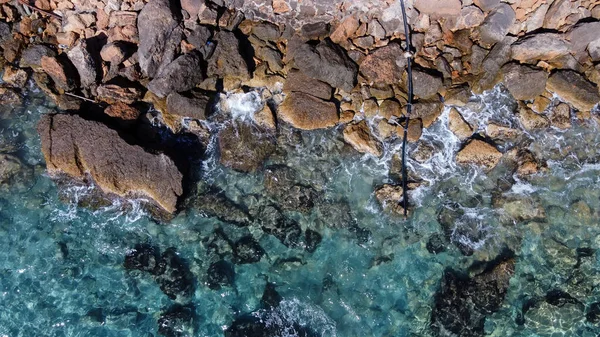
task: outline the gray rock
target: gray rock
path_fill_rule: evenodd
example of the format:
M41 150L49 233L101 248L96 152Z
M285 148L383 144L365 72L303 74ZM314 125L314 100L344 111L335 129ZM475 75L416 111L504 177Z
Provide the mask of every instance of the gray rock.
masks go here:
M202 120L206 119L206 112L210 100L207 96L194 92L189 93L185 95L174 92L167 96L167 110L170 114Z
M283 70L283 66L282 57L279 51L268 47L259 47L256 51L256 56L267 63L271 71L276 72Z
M187 37L187 41L191 44L197 49L202 49L206 44L212 35L211 31L207 27L202 25L198 25L190 32Z
M47 56L52 57L56 56L56 52L50 48L44 45L32 45L23 51L19 64L21 68L29 67L35 69L39 69L41 66L41 60L42 56Z
M202 60L199 54L195 52L192 52L181 56L164 68L148 85L148 89L160 97L165 97L172 92L183 92L191 89L204 80L204 75L202 69Z
M580 23L574 26L572 30L567 34L567 38L571 44L571 51L577 59L581 61L587 56L586 49L589 49L589 46L595 43L595 47L596 46L600 45L600 22L583 22L585 23ZM591 49L590 52L591 55Z
M67 53L67 55L77 70L79 74L81 86L84 88L88 88L96 83L97 74L96 71L96 64L93 58L87 49L87 45L85 40L81 40L72 48Z
M559 70L550 76L547 82L547 90L555 93L563 99L571 104L577 109L581 111L590 111L594 106L600 102L600 95L597 87L580 74L571 70Z
M314 79L297 70L291 70L289 73L283 88L284 92L301 92L326 100L332 99L331 98L333 91L332 87L328 84L319 80Z
M477 93L490 89L501 80L500 71L501 66L510 60L511 50L511 45L516 41L515 37L506 36L502 42L496 44L485 58L483 61L481 68L481 77L478 82L473 85L473 90Z
M15 175L17 175L21 170L23 165L20 160L16 156L5 154L0 154L0 184L9 183Z
M138 52L140 67L144 75L151 78L155 76L163 64L169 64L174 58L176 50L181 42L182 32L179 22L179 17L169 0L152 0L146 4L138 16L139 46Z
M268 22L261 22L252 28L252 34L258 38L264 41L274 41L278 39L281 35L281 33L278 26Z
M413 81L414 93L417 97L422 98L428 98L432 97L437 94L443 85L441 78L430 74L420 70L415 69L413 72Z
M524 65L509 63L502 68L504 81L504 84L514 97L519 100L530 100L542 94L545 90L548 74L543 70Z
M210 77L229 78L234 78L244 80L250 79L250 75L248 65L240 53L240 43L234 33L226 31L219 31L214 35L214 40L217 44L213 54L208 61L207 75Z
M569 54L570 48L569 44L559 35L554 33L542 33L524 37L515 42L512 47L512 58L522 62L529 62L534 63L538 60L549 60L564 56Z
M515 21L516 18L515 13L511 6L503 3L495 8L486 18L483 23L479 28L479 39L483 44L490 45L502 41L508 32L511 26Z
M322 41L316 47L308 44L301 45L295 52L294 59L296 67L309 76L327 83L336 88L340 88L349 93L354 87L356 83L357 72L358 72L356 64L350 59L342 48L330 42Z
M485 11L489 11L495 8L500 4L500 0L473 0L473 2L476 6Z
M8 23L1 21L0 22L0 42L3 42L11 37L11 27Z

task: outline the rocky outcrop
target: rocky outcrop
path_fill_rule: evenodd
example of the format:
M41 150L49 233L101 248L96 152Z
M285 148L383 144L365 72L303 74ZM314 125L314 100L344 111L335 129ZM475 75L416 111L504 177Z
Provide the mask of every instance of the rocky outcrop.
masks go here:
M65 174L78 179L85 179L88 175L98 187L107 193L112 193L122 197L130 197L149 198L168 213L176 212L178 198L183 194L182 184L183 176L170 158L163 154L153 154L145 151L142 147L129 144L119 136L117 132L100 123L86 120L74 115L59 114L44 116L37 127L41 137L43 154L45 158L48 171L53 177Z

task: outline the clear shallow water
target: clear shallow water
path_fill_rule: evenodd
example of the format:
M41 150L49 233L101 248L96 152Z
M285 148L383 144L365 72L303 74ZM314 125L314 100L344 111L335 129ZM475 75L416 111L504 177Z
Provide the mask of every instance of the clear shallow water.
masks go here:
M23 108L1 107L2 138L15 138L24 168L16 180L3 184L0 200L0 336L156 336L159 316L174 304L149 275L125 271L123 258L136 243L149 242L162 250L173 246L188 265L197 283L191 301L196 313L194 336L220 336L238 315L258 310L267 279L274 284L284 300L276 311L267 313L265 320L310 326L319 336L428 336L434 295L446 268L465 270L476 260L492 260L506 245L515 251L518 263L502 307L486 319L486 332L492 336L598 336L600 328L584 318L591 304L600 300L600 254L578 259L577 248L600 248L600 158L598 124L573 121L574 127L566 132L556 129L524 134L521 139L538 158L547 159L548 172L517 181L505 195L535 201L546 213L545 221L517 222L509 218L504 211L491 207L498 179L511 179L504 163L487 175L477 169L458 167L452 160L461 143L447 130L447 109L421 139L437 148L433 157L421 164L411 159L409 168L427 183L411 193L417 207L409 223L383 213L372 193L376 186L394 181L390 174L392 158L401 144L397 141L386 145L383 159L359 155L342 142L340 129L300 133L281 128L279 138L292 145L283 145L268 164L285 164L295 169L298 182L313 186L322 196L317 207L307 214L289 212L285 215L296 219L303 230L314 229L324 238L314 253L286 246L254 225L243 228L221 222L189 207L168 224L157 224L144 215L134 200L126 213L118 204L95 211L76 207L76 198L90 191L76 187L70 188L71 201L59 199L59 190L44 173L35 126L40 114L53 111L41 97L32 93ZM258 263L235 265L235 286L213 291L206 286L208 266L217 259L209 247L215 228L222 228L232 240L251 233L267 253ZM232 201L250 208L264 202L264 172L243 174L221 167L211 146L203 168L203 184L219 187ZM483 129L489 120L499 119L519 128L518 120L510 113L511 100L500 87L459 108L467 120ZM425 247L430 236L442 232L436 213L449 201L458 203L465 213L453 226L451 239L474 249L473 256L463 256L454 244L447 244L447 250L434 256ZM524 326L515 322L526 299L542 297L551 289L562 289L582 303L558 307L545 303L527 312ZM417 145L412 143L410 153L415 153ZM353 225L366 230L358 234ZM212 123L213 130L222 126Z

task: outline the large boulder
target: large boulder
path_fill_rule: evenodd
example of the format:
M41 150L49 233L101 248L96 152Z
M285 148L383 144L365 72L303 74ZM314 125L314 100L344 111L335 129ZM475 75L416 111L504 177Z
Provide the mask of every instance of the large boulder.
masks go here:
M296 92L301 92L326 100L332 99L331 98L333 91L332 87L328 84L324 82L310 77L300 71L296 70L289 71L289 73L285 83L284 84L283 90L285 93Z
M365 57L360 64L360 72L367 80L376 84L396 84L402 81L402 75L406 66L407 61L403 51L399 44L392 43L384 47L377 49Z
M570 48L569 43L563 40L559 34L551 33L541 33L539 34L533 34L520 39L512 45L512 58L522 62L535 63L539 60L552 60L569 54Z
M294 59L296 67L309 76L327 83L336 88L340 88L349 93L355 86L357 79L357 65L350 59L342 48L330 42L322 41L316 46L308 44L304 44L298 47L294 54Z
M597 87L577 72L570 70L559 70L550 76L547 82L547 90L556 94L566 101L572 104L577 109L581 111L590 111L594 106L600 102L600 95Z
M359 152L364 153L368 153L378 157L382 155L382 151L383 147L381 143L373 136L366 122L364 120L357 123L347 125L343 132L344 140Z
M182 38L182 30L179 23L179 15L176 11L176 9L170 0L152 0L147 3L138 16L139 46L138 53L139 63L142 73L146 76L151 78L155 76L161 67L170 63L174 59L176 50L180 43Z
M336 125L339 120L337 109L334 103L325 101L308 94L300 92L291 92L285 99L278 109L278 116L284 121L292 125L293 127L305 130L311 130L332 127Z
M170 158L163 154L155 154L145 151L142 147L130 144L121 138L117 132L100 123L86 120L76 115L57 114L43 116L39 122L38 129L41 139L43 152L49 174L53 176L65 174L78 179L84 179L88 176L105 192L115 194L122 197L144 197L152 199L159 206L167 212L171 213L175 211L178 199L183 193L182 181L183 177L181 173Z
M241 53L240 42L237 38L234 33L227 31L220 31L215 34L213 39L217 44L213 53L208 62L207 75L210 77L217 77L227 79L238 80L242 81L250 79L250 72L246 61Z
M483 141L475 139L471 141L462 149L457 153L456 160L459 164L470 164L482 167L488 170L493 169L499 162L503 154L493 146Z
M510 28L515 21L516 17L515 13L511 6L503 3L493 9L491 13L486 18L483 23L479 28L479 40L485 45L490 45L502 41L507 34Z
M590 51L590 55L594 45L591 43L600 43L600 35L597 33L600 32L600 22L583 22L574 26L574 28L567 34L567 38L571 44L571 52L576 55L577 59L583 59L586 55L586 49Z
M202 60L201 55L195 52L192 52L181 56L162 69L148 85L148 89L154 93L159 97L163 98L173 92L181 92L189 90L193 88L205 78L202 69Z
M531 100L544 93L548 76L547 72L543 70L530 67L525 65L521 65L513 63L509 63L502 68L504 84L515 99L522 100Z

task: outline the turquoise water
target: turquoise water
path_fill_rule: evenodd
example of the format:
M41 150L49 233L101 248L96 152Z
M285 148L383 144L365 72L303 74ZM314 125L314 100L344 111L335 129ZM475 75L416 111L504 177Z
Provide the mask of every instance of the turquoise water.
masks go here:
M553 128L537 132L524 132L512 112L513 101L500 86L460 108L466 119L483 130L489 121L502 121L522 130L523 136L500 147L504 151L519 142L548 165L546 171L528 178L513 177L505 162L489 173L457 166L453 159L461 144L447 129L447 109L420 141L436 148L433 157L422 163L410 159L410 170L424 182L410 195L416 206L409 222L382 212L372 192L377 185L395 182L393 156L399 149L399 140L386 145L383 159L359 155L343 142L340 129L304 133L280 126L277 152L266 165L288 165L295 173L295 182L313 188L319 198L307 213L284 211L285 216L296 221L303 232L314 230L323 237L314 252L307 251L302 245L288 247L262 229L257 220L244 227L228 224L195 208L192 202L168 224L157 223L147 216L137 201L125 201L95 210L77 207L77 200L90 193L90 189L74 186L61 191L45 173L35 125L41 114L56 111L33 88L23 107L0 107L1 142L3 151L15 155L21 162L21 169L1 185L0 208L0 336L158 336L159 317L178 303L192 308L194 323L183 326L181 336L221 336L237 317L251 313L271 324L285 327L280 335L299 336L298 326L310 328L315 336L431 336L431 310L445 269L467 270L475 261L490 261L506 247L516 252L516 267L501 308L487 316L484 333L491 336L598 336L600 326L586 319L592 303L600 301L600 256L594 251L600 247L600 137L596 121L578 122L574 115L572 128L566 131ZM150 274L124 269L124 258L137 243L151 244L163 252L173 246L190 271L194 282L192 293L186 298L170 299ZM200 189L218 188L227 199L251 212L271 203L264 188L265 170L249 174L235 172L219 165L214 138L202 166ZM207 271L212 263L223 259L233 262L229 247L218 240L217 228L233 242L251 234L266 252L257 263L235 264L233 285L210 289ZM451 202L465 212L453 222L444 251L433 255L426 246L432 235L443 234L437 214ZM545 213L544 219L513 220L504 209L491 207L499 194L510 200L520 200ZM528 299L539 298L558 288L577 300L558 306L543 301L524 314L524 322L518 323L518 317ZM263 310L260 303L268 280L283 298L276 310ZM215 121L208 124L213 134L224 125ZM512 181L512 185L500 192L499 181ZM410 153L416 153L417 144L411 144ZM459 246L473 254L466 257Z

